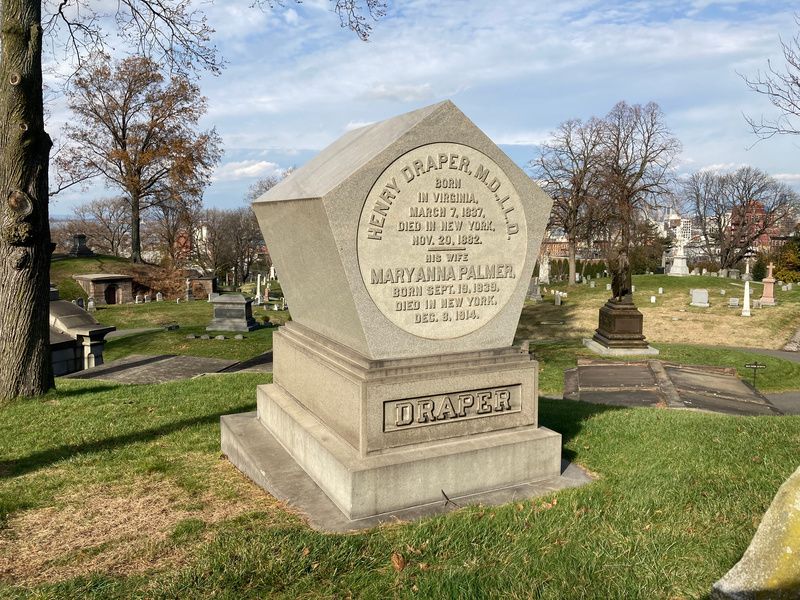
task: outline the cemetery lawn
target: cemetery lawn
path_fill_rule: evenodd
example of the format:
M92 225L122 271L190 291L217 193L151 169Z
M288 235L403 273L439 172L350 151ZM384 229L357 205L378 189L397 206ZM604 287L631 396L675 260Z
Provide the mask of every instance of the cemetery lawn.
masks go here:
M113 360L133 354L158 355L163 354L174 354L238 360L246 360L272 349L272 334L275 327L263 327L252 332L243 333L245 340L231 340L237 332L209 332L204 329L212 321L212 305L204 300L178 303L172 302L152 302L145 304L129 304L97 308L95 316L100 323L116 326L118 330L160 328L176 323L180 329L169 331L143 332L107 341L104 353L105 360ZM253 313L258 323L263 323L263 316L269 316L271 323L282 324L289 318L288 311L267 311L262 307L254 307ZM228 339L223 341L215 340L187 339L188 334L213 336L223 333Z
M269 381L269 374L238 374L156 385L131 385L59 380L57 390L40 399L22 401L5 409L0 424L0 597L7 598L446 598L528 598L669 599L701 597L741 556L778 487L796 469L800 435L800 417L737 417L649 408L624 409L543 398L539 412L542 424L563 434L565 455L598 476L590 485L500 507L469 507L415 523L397 524L348 535L321 534L308 528L300 517L250 483L220 456L218 419L221 414L254 410L255 386Z
M632 278L635 287L634 300L644 318L644 334L651 344L679 344L694 342L711 346L750 347L781 349L800 326L800 285L785 293L776 287L777 306L753 310L751 318L741 317L741 308L728 308L729 299L736 296L742 304L745 282L704 276L672 277L661 275L637 275ZM553 296L548 294L542 303L537 304L527 301L523 310L517 335L519 339L545 340L590 337L597 327L598 311L611 294L605 289L610 279L597 279L595 289L586 284L567 287L564 283L544 287L568 292L563 306L554 306ZM709 292L709 308L691 307L689 290L693 288L706 288ZM760 298L763 288L761 282L751 282L751 299ZM650 296L656 296L656 304L650 304ZM658 294L658 287L663 288L663 294Z

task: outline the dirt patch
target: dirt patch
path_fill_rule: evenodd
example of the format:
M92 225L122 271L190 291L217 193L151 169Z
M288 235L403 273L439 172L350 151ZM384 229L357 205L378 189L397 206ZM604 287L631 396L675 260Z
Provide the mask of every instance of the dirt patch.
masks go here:
M244 478L226 461L221 461L209 472L210 490L226 490L224 494L212 491L192 495L171 481L154 477L143 478L127 486L93 485L57 498L54 506L21 512L11 516L0 534L0 579L16 584L53 582L94 573L127 575L178 565L186 560L192 548L214 534L208 532L187 542L171 538L177 524L188 519L199 520L207 526L252 511L275 513L275 520L281 519L280 503Z

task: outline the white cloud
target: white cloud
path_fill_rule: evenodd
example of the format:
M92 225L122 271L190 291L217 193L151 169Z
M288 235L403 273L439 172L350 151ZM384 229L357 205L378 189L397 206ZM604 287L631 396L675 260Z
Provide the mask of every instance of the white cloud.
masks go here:
M275 174L279 174L282 171L276 163L268 161L244 160L224 163L217 168L212 178L215 181L226 181L248 179Z
M374 123L374 121L350 121L345 125L344 131L347 132L364 127L370 125Z
M800 173L779 173L772 176L779 181L783 182L790 185L795 185L800 184Z

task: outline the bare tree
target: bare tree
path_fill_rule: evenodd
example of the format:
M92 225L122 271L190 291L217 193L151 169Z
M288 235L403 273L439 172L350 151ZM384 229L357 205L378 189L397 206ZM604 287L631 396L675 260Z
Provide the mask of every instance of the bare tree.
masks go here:
M66 40L60 62L73 56L79 65L82 57L102 49L104 41L103 14L123 40L129 42L138 52L175 71L187 73L197 68L218 71L220 64L210 38L212 30L201 11L192 0L120 0L111 5L84 0L0 0L0 81L5 82L0 91L0 179L4 190L0 199L0 357L0 403L21 396L40 395L54 384L49 353L48 295L51 245L48 221L48 163L52 142L44 127L42 62L43 32L47 30L53 51L57 40ZM363 38L369 34L369 24L362 16L362 4L356 0L337 0L335 8L345 24ZM381 15L383 2L367 0L366 9L375 18ZM42 18L43 3L46 9L44 22Z
M175 75L166 83L153 60L143 57L127 57L112 68L109 56L98 56L95 63L75 79L69 98L70 106L78 121L65 127L65 134L72 143L57 159L62 173L80 180L95 176L122 192L129 208L131 247L131 262L142 262L140 232L141 217L150 208L167 203L189 205L199 201L221 154L219 149L220 139L214 130L198 132L194 129L206 109L206 100L186 77Z
M279 174L272 174L259 179L249 187L245 197L245 200L249 203L251 203L290 175L294 172L294 167L290 167Z
M747 166L727 175L706 171L692 174L683 186L683 192L688 203L692 204L699 221L705 249L709 256L717 257L721 268L730 268L745 257L763 236L783 232L786 226L793 224L792 219L798 205L798 195L786 185L777 181L761 170Z
M587 228L596 226L589 219L598 215L589 206L596 197L599 178L599 162L603 128L601 120L593 118L585 123L577 119L564 121L541 147L539 156L530 163L535 178L541 182L554 201L549 226L561 228L567 237L568 249L569 283L574 285L576 278L576 254L578 242L586 238Z
M800 135L800 33L796 33L788 42L781 39L780 43L785 63L782 68L777 68L768 60L766 72L758 71L754 77L742 76L749 89L765 96L777 110L778 116L772 119L765 118L763 115L757 119L749 116L744 117L755 134L762 139L767 139L776 135L789 134ZM794 19L800 28L800 13Z
M614 272L626 273L627 282L626 287L630 288L630 252L637 214L648 208L652 208L671 199L673 174L671 168L674 160L682 146L666 125L662 111L656 103L651 102L645 105L630 105L623 101L614 106L604 120L604 130L601 151L601 173L600 190L617 232L613 253L609 257L609 265Z
M93 200L75 207L73 212L84 233L92 237L95 251L121 256L123 250L129 242L130 224L128 212L128 206L125 200L120 198L106 198Z

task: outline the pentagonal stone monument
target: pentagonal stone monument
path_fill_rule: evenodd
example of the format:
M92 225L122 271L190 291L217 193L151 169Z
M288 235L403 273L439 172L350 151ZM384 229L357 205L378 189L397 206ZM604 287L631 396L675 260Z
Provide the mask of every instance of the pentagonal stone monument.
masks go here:
M553 201L451 102L447 101L349 132L255 202L254 207L292 312L292 321L274 333L273 384L258 388L258 411L249 425L239 416L222 417L222 446L233 462L266 488L282 488L280 473L270 473L259 455L268 438L279 443L349 519L359 519L438 501L503 488L560 476L561 435L538 425L537 363L512 343Z

